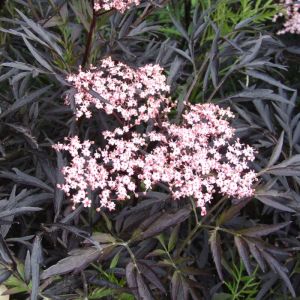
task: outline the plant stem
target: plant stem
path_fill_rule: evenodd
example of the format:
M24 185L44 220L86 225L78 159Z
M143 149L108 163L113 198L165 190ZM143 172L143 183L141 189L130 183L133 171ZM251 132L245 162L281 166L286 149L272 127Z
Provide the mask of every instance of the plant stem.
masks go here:
M89 59L90 51L91 51L92 41L93 36L96 25L97 16L96 12L94 8L94 0L92 0L93 10L93 14L87 39L85 51L82 63L83 68L85 66Z
M200 228L207 228L212 229L216 228L213 226L205 225L203 224L209 216L210 215L222 204L223 204L226 199L227 201L227 197L225 195L221 200L217 202L205 216L201 221L197 222L195 226L192 231L191 231L187 237L183 242L178 252L178 256L183 251L186 246L187 245L192 242L193 239L195 234L197 233Z
M40 19L38 14L36 10L34 4L33 6L32 0L28 0L28 5L30 8L34 17L36 20L37 21Z
M61 9L67 2L66 0L64 1L58 6L53 8L55 11L51 16L44 20L43 24L42 22L42 27L43 27L52 19L59 13ZM49 1L50 3L50 5L52 5L51 1Z
M201 76L202 75L209 60L209 57L206 57L203 62L198 72L195 72L195 76L185 96L183 101L184 105L187 104L192 93L198 81L200 80ZM177 113L176 119L175 119L177 123L180 121L180 118L184 108L184 106L183 105L182 109L179 109ZM195 67L194 68L195 70Z
M124 242L119 244L124 247L125 247L128 252L135 267L140 274L142 272L139 269L134 253L133 253L128 244L130 242Z
M210 103L216 94L225 82L233 72L235 69L234 67L230 69L225 75L215 89L207 100L206 102Z
M191 21L191 1L189 0L185 0L184 3L185 24L185 28L187 32Z

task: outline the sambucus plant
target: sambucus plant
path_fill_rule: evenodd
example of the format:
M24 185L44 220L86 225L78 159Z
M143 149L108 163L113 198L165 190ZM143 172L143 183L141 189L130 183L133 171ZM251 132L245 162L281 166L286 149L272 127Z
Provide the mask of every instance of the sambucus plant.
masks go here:
M248 274L246 282L250 282L253 269L257 280L250 291L258 299L273 299L289 289L291 296L299 292L298 282L299 182L299 119L297 91L281 82L287 68L281 64L285 59L285 46L254 18L243 20L233 15L242 12L237 2L226 4L232 13L230 26L224 31L220 30L215 0L207 10L187 1L154 2L86 1L76 0L32 1L9 1L3 11L1 35L3 57L1 67L1 174L2 182L1 191L0 236L1 281L19 279L10 285L9 293L21 297L60 299L87 299L93 295L150 299L211 299L216 295L230 291L222 282L232 282L230 269L240 258ZM270 4L267 0L265 10L268 15ZM229 122L233 110L237 117ZM259 176L252 187L256 172Z

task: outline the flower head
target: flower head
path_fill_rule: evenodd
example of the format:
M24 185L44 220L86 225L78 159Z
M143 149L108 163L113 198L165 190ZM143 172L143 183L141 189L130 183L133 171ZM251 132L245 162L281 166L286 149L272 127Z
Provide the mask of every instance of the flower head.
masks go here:
M115 202L126 200L150 189L155 189L159 183L165 184L169 189L173 199L193 198L204 216L206 207L216 193L239 198L248 197L253 194L252 184L256 179L256 174L249 168L248 163L254 160L254 150L250 146L242 144L235 136L235 130L230 124L230 119L234 117L231 111L212 104L187 104L180 124L171 123L167 115L173 106L167 94L169 89L161 68L156 65L149 65L136 69L108 58L101 62L99 67L93 67L84 73L81 69L78 74L69 76L68 80L75 88L76 92L74 98L78 117L84 115L88 118L92 116L92 106L103 111L108 115L115 114L122 120L122 126L110 131L101 132L106 144L101 148L95 146L94 142L87 140L81 142L77 136L67 139L66 143L54 145L55 150L69 152L71 159L70 164L62 169L66 182L58 186L71 198L75 205L82 202L85 207L92 205L89 199L90 192L97 192L99 199L99 208L105 207L111 210L115 209ZM67 98L65 103L70 104L71 99ZM143 124L152 126L136 126Z
M101 61L100 66L96 67L91 66L90 70L86 71L80 70L78 74L72 74L66 79L71 83L75 89L74 99L77 119L83 116L90 118L92 115L92 108L103 110L108 115L116 113L120 116L125 125L138 125L141 123L157 117L162 110L170 106L170 101L166 94L169 92L169 87L166 83L166 77L163 75L161 66L155 65L148 65L135 69L128 66L120 62L115 62L110 57ZM69 96L64 100L68 106L72 100Z
M279 35L287 33L298 34L300 34L300 15L299 8L300 10L300 5L299 1L293 0L280 0L280 3L283 5L284 9L284 13L279 13L274 16L273 21L276 22L279 17L283 17L284 19L283 29L277 32Z
M101 10L102 9L107 11L110 10L115 9L123 13L133 5L138 5L140 4L140 0L96 0L94 5L94 9L97 11Z
M256 179L256 174L249 168L248 163L254 160L254 151L250 146L242 144L234 135L235 133L229 121L233 116L230 110L221 108L213 104L187 105L181 124L172 124L167 120L160 124L155 123L151 132L137 132L133 126L125 132L119 128L102 133L107 143L105 147L91 150L93 143L89 141L80 142L77 137L72 138L65 144L59 144L54 147L58 150L66 150L72 155L71 164L62 170L67 182L59 187L72 196L73 203L83 202L84 206L91 205L87 200L88 191L98 192L100 207L106 207L110 210L114 209L116 201L122 201L138 195L139 192L154 189L158 183L163 183L168 186L173 199L194 198L197 206L201 208L202 215L206 214L206 206L213 198L216 193L239 198L252 196L253 192L252 184Z

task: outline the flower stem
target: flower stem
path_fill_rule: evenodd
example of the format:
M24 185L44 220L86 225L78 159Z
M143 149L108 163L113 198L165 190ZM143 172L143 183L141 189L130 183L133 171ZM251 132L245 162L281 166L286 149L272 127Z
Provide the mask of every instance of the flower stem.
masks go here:
M92 0L93 10L93 14L87 39L85 51L82 63L83 68L87 63L89 58L89 57L91 49L93 37L93 35L96 25L97 16L96 12L94 8L94 0Z
M188 235L181 245L181 246L178 252L178 255L181 255L180 254L188 244L192 243L192 241L194 238L194 237L200 228L209 228L211 229L215 227L203 224L210 215L221 205L227 200L227 197L225 196L217 202L200 221L196 223L195 227L193 229Z

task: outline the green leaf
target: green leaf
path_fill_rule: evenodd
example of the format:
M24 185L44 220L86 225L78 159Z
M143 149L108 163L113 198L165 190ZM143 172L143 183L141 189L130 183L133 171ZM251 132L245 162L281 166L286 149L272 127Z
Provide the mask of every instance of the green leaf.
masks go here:
M156 249L152 251L153 252L148 253L146 257L149 257L162 256L167 254L165 250L161 249Z
M114 243L116 242L116 240L111 234L99 232L95 232L92 236L92 239L101 244Z
M96 299L94 300L105 298L103 297L108 297L112 295L113 294L113 290L109 288L103 287L104 288L96 289L89 295L88 299Z
M120 254L122 249L120 250L119 250L113 258L110 264L110 269L115 268L117 265L120 258Z
M232 300L232 296L231 294L223 293L216 293L218 294L214 294L212 300Z
M172 231L170 238L168 242L168 251L171 252L174 248L176 245L178 239L178 235L180 226L180 224L177 224Z

